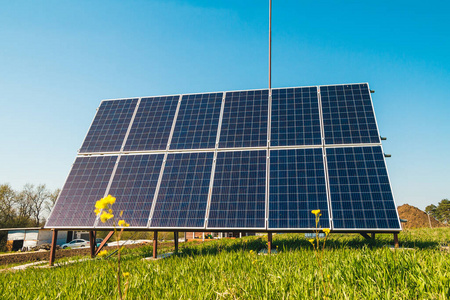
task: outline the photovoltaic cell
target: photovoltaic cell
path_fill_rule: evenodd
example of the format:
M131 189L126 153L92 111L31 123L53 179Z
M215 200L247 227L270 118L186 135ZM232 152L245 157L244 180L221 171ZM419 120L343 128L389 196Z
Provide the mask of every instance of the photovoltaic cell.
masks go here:
M146 227L149 217L154 195L158 180L164 156L164 154L159 154L155 155L132 155L122 156L119 161L109 192L112 195L117 198L113 208L118 217L119 212L123 210L123 216L119 219L123 219L133 227ZM112 220L103 223L99 222L98 225L100 227L104 226L109 227L113 227Z
M172 149L188 149L211 148L215 148L215 145L219 120L223 93L214 93L212 94L205 94L185 95L183 96L176 123L170 147Z
M370 92L367 84L354 84L348 85L324 86L320 87L323 115L325 141L327 145L334 144L369 143L379 143L380 140L372 104L370 96Z
M310 211L320 209L321 214L319 227L326 228L330 228L326 188L325 173L322 150L320 147L314 149L304 149L274 150L270 151L270 182L269 189L270 193L269 204L269 228L300 229L312 229L316 228L315 219L315 215Z
M328 148L326 151L329 176L331 200L334 228L339 229L400 229L399 219L397 215L383 154L380 146L369 147Z
M307 87L303 88L272 89L271 136L270 141L272 146L316 145L321 145L321 134L318 95L316 87Z
M210 179L214 153L212 152L204 152L202 153L184 153L168 154L164 171L150 227L204 227Z
M208 223L207 228L265 228L265 192L266 170L266 150L258 151L217 152L215 173Z
M136 99L127 99L125 100L117 100L103 101L100 106L92 124L81 148L79 153L100 152L109 152L120 151L122 145L138 100Z
M268 90L256 90L253 91L227 92L225 98L225 104L221 129L219 147L222 148L247 147L259 147L267 145L267 129L268 107Z
M93 227L96 217L94 213L94 206L96 201L103 198L118 156L99 156L97 157L78 157L75 162L49 219L46 226L55 227L75 227L79 226L88 227Z
M180 96L167 96L163 97L154 97L141 99L138 110L124 148L125 151L164 150L166 149L178 102Z

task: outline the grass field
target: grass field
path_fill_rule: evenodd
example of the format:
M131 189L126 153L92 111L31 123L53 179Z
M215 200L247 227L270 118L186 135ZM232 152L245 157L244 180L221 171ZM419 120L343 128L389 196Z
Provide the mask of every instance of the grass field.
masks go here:
M415 250L392 250L392 235L378 235L375 242L367 241L357 235L330 235L320 267L310 244L302 234L286 234L274 235L274 246L279 250L277 255L257 255L258 251L266 247L266 239L262 237L248 237L240 239L214 241L198 245L193 243L180 244L180 254L161 260L149 261L141 259L152 254L151 245L125 252L122 260L124 271L130 273L128 299L319 299L327 298L336 299L450 299L450 254L440 249L442 244L450 243L450 228L413 230L402 232L399 237L401 247L410 247ZM113 299L117 296L114 263L115 257L107 259L96 259L48 269L29 269L18 272L3 272L0 276L0 298L5 299ZM163 247L164 252L172 250Z

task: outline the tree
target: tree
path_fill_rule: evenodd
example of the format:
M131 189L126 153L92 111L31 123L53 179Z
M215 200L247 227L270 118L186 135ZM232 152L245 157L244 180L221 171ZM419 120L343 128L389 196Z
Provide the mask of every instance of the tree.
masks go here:
M45 184L42 184L35 187L34 185L30 184L26 184L20 194L20 198L18 202L20 208L19 211L22 217L27 216L33 219L35 226L40 226L41 214L42 213L46 203L50 197L50 193L46 188Z
M60 189L56 189L56 190L49 194L48 201L46 201L44 210L49 214L50 214L55 204L61 190Z
M11 226L16 215L16 212L14 206L15 202L16 194L9 184L2 184L0 187L0 227L6 228Z
M450 222L450 200L446 199L444 199L440 201L436 210L436 213L438 217L438 220L444 223L449 224Z
M425 212L429 215L435 218L436 220L437 218L436 213L437 207L433 204L430 205L425 208Z

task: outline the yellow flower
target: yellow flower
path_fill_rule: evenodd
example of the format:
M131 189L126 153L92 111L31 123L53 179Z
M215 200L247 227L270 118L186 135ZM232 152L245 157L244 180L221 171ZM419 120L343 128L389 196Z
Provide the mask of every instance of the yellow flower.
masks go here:
M105 209L107 208L107 204L104 200L103 198L99 200L95 203L95 207L98 209Z
M100 257L106 256L108 254L107 250L103 250L99 252L98 255Z
M317 216L320 212L319 208L318 210L313 210L310 212Z
M326 228L324 229L323 230L323 231L326 235L327 237L330 232L330 229Z
M94 211L94 212L97 216L100 212L100 209L96 208Z
M114 217L114 215L106 212L107 211L103 211L101 215L100 214L100 219L102 223L104 223L108 220Z
M116 199L116 198L110 195L108 195L108 196L104 198L104 201L108 204L113 205L115 203Z
M131 224L126 223L125 220L119 220L118 222L118 226L125 227L127 227Z
M314 246L314 241L316 240L312 239L307 240Z
M123 274L123 278L124 276L125 278L129 276L131 274L128 272L123 272L122 276Z

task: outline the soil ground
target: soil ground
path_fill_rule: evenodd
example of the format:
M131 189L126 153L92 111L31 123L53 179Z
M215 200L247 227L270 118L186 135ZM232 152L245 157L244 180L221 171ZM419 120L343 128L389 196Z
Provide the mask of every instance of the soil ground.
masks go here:
M421 210L416 207L406 204L398 207L398 211L400 219L406 219L407 221L406 223L402 223L403 228L407 229L412 228L423 228L425 227L430 228L430 222L432 228L439 227L445 227L445 225L441 223L434 218L430 216L430 219L425 212Z

